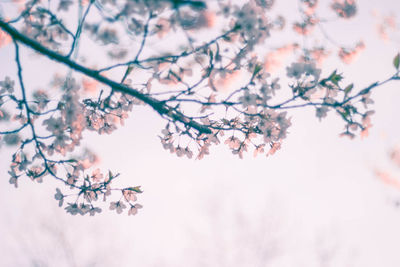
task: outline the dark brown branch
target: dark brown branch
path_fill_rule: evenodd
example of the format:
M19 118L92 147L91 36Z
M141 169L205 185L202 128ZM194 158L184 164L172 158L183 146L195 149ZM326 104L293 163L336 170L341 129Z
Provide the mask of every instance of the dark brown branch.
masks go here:
M212 133L209 127L190 119L180 112L170 107L161 101L146 95L125 85L116 82L101 75L96 71L85 67L68 58L45 47L44 46L21 33L6 22L0 19L0 28L9 34L14 40L22 43L41 54L45 55L52 60L56 61L68 66L72 69L96 80L110 87L115 91L130 95L140 100L149 105L161 115L169 117L174 120L182 123L187 126L195 129L201 133L211 134Z

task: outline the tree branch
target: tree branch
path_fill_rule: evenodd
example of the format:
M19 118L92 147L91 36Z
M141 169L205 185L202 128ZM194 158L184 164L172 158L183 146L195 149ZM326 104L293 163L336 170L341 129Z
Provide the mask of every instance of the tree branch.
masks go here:
M170 107L163 102L142 93L132 88L109 79L99 74L98 71L93 70L81 65L67 57L53 51L45 47L36 41L26 36L4 21L0 18L0 28L6 32L16 41L20 42L43 55L44 55L53 60L68 66L72 69L96 80L110 87L115 91L130 95L140 100L149 105L162 116L166 116L176 121L178 121L189 127L193 128L202 133L210 134L212 132L208 126L199 123L189 118L182 113Z

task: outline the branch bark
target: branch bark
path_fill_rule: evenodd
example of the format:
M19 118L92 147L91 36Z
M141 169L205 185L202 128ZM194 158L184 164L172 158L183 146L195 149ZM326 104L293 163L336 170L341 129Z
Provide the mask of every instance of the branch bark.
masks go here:
M64 64L72 69L96 80L105 85L110 87L115 91L130 95L140 100L149 105L162 116L166 116L172 118L173 120L178 121L189 127L196 129L200 133L211 134L212 132L208 126L201 124L186 116L182 113L172 108L161 101L140 92L123 84L111 80L102 75L97 71L91 69L79 64L65 56L64 56L45 47L36 41L21 33L8 23L1 19L0 20L0 28L11 36L15 40L29 47L39 53L46 56L52 60Z

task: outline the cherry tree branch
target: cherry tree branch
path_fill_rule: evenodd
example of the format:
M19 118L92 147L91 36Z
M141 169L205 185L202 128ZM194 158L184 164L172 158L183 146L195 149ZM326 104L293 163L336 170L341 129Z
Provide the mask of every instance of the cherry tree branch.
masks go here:
M123 84L118 83L105 77L98 72L81 65L65 56L64 56L45 47L36 41L21 33L2 19L0 19L0 28L6 32L15 40L46 56L52 60L56 61L70 67L72 69L96 80L110 87L115 91L130 95L140 100L149 105L162 116L165 116L182 123L186 126L193 128L202 133L208 134L212 133L209 127L199 123L189 118L177 110L154 98L144 94Z
M17 73L20 86L22 95L22 102L25 108L26 112L26 116L27 120L26 125L29 125L32 135L32 141L34 141L35 147L38 154L39 154L43 161L45 169L37 176L39 177L47 172L56 179L59 180L68 185L67 181L57 176L55 172L52 169L51 164L59 163L58 162L48 159L47 158L42 150L40 143L38 140L38 136L35 129L33 121L31 117L31 110L28 104L25 86L23 81L22 72L22 66L20 58L20 53L18 44L14 41L15 49L15 60L17 64L18 71ZM71 185L69 186L76 187L75 185ZM61 162L63 161L58 161Z

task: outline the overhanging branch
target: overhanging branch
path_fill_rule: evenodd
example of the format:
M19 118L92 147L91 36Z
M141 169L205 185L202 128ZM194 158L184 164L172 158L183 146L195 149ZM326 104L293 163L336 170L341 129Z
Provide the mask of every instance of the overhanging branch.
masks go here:
M122 84L118 83L103 76L96 71L79 64L65 56L64 56L45 47L36 41L21 33L6 22L0 19L0 28L6 32L15 40L29 47L39 53L46 56L52 60L68 66L72 69L96 80L103 84L108 86L119 92L130 95L140 100L149 105L161 115L163 116L167 116L188 126L195 129L201 133L211 134L210 128L195 121L185 116L185 115L162 102L150 96L144 94L134 89Z

